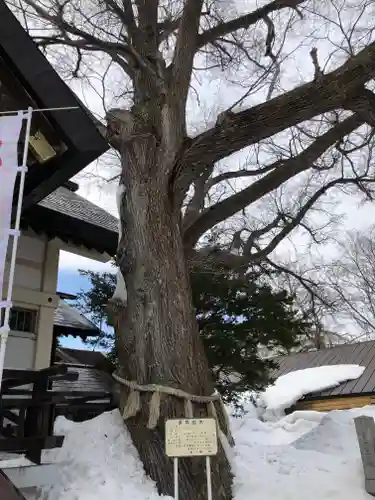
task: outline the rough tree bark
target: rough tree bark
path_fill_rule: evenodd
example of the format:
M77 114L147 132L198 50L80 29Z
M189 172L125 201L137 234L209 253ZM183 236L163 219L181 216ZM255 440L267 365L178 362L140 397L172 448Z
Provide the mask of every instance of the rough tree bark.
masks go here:
M165 166L159 162L170 155L168 151L161 152L155 137L150 135L125 145L122 154L123 166L122 183L126 187L121 206L121 216L123 236L119 246L119 264L126 281L128 301L117 331L122 372L125 378L143 384L153 383L175 388L183 388L187 393L210 396L214 389L199 335L193 307L188 273L181 234L180 213L168 191L168 184L161 182L158 173ZM127 425L147 473L156 481L160 492L173 495L173 469L171 459L165 456L164 443L164 423L167 418L184 416L184 404L180 399L163 396L161 408L161 417L155 430L147 429L149 393L142 396L142 411L135 417L127 420ZM181 460L180 473L181 498L185 500L204 500L207 494L204 462L199 459ZM222 448L213 462L213 481L216 500L231 499L231 473ZM202 416L202 408L195 406L195 416ZM128 396L124 389L124 399Z

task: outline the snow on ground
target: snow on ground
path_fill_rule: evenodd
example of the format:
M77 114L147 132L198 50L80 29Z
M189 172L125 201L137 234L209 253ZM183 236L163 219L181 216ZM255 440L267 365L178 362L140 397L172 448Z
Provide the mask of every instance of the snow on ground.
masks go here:
M344 364L342 365L329 365L299 370L280 376L273 385L267 388L260 398L260 403L270 412L283 410L291 406L295 403L303 396L310 393L316 392L334 387L345 381L357 379L361 376L365 368L361 366L355 365Z
M353 417L364 414L375 417L375 409L371 407L349 411L337 411L322 415L319 425L313 426L319 419L313 413L297 412L284 418L284 436L280 432L281 421L276 429L276 437L270 429L267 433L259 429L259 424L251 420L243 424L235 433L236 444L234 464L235 482L234 488L235 500L248 500L251 491L251 498L258 500L300 500L301 496L306 500L368 500L372 497L365 492L362 466L353 421ZM307 431L304 435L301 431L305 425ZM294 442L291 439L294 433L297 438Z
M375 417L375 406L354 410L325 413L309 412L295 412L272 422L259 420L257 411L251 403L246 404L248 412L242 418L231 418L232 430L236 443L230 457L234 475L234 500L247 500L251 498L257 500L300 500L301 495L307 500L370 500L370 496L365 492L362 467L353 420L355 416L364 415ZM72 423L61 417L56 421L56 433L67 435L62 449L46 452L46 459L61 462L59 481L41 494L40 500L93 500L129 498L133 500L160 500L154 484L145 474L136 451L124 426L119 412L115 410L84 423ZM307 370L300 371L299 376L286 377L290 385L288 391L280 380L272 387L279 387L281 394L277 397L277 391L268 389L269 401L277 409L285 405L287 400L294 402L297 394L305 394L309 388L325 388L337 385L338 381L356 378L363 372L362 367L347 365L345 369L341 367L336 370L316 370L306 375ZM169 496L162 499L171 500Z
M256 500L299 500L302 493L305 500L370 500L370 496L365 493L362 468L353 421L354 417L363 414L375 417L375 407L354 410L331 412L327 414L311 412L296 412L275 423L262 423L252 415L232 420L233 433L236 443L232 464L235 475L234 488L235 500L247 500L251 497ZM60 418L57 424L57 431L65 433L67 437L63 447L55 458L64 462L60 469L60 479L44 495L42 500L101 500L105 499L160 500L153 483L144 473L136 452L123 426L120 413L116 410L84 423L72 423Z
M12 453L0 453L0 468L20 467L32 465L32 462L25 458L25 456Z
M62 417L58 418L55 425L55 435L66 435L62 449L45 452L43 460L62 462L59 481L50 488L42 492L41 499L46 500L115 500L119 499L144 500L156 500L160 499L154 484L145 474L137 453L128 433L124 430L124 424L119 411L105 413L94 419L81 423L74 423ZM168 497L162 497L166 500L173 500Z

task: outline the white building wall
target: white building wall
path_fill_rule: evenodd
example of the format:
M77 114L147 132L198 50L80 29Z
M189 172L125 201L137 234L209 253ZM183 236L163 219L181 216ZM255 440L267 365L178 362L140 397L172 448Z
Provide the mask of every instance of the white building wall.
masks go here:
M14 307L36 311L37 315L35 332L11 331L8 341L5 357L5 368L22 369L42 369L50 366L53 335L54 312L59 300L56 291L58 276L59 254L61 249L66 251L104 262L109 261L109 256L69 244L64 243L57 239L50 241L45 237L31 232L25 232L20 235L17 255L12 302ZM11 247L8 251L3 292L3 298L6 297L9 274L9 264L11 252Z
M23 369L42 368L49 366L52 341L53 322L54 310L57 304L56 287L57 283L59 250L56 242L48 242L46 238L29 232L20 236L17 254L13 293L13 306L25 309L36 311L37 317L34 332L11 331L8 341L5 358L5 368ZM9 266L11 247L8 252L3 298L6 294L9 275Z
M20 369L34 369L35 352L36 342L34 336L29 334L14 332L12 332L8 339L5 360L5 368Z

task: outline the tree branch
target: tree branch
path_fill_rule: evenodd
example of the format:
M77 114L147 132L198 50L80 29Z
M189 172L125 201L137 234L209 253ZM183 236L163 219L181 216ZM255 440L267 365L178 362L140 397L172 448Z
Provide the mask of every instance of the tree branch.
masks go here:
M194 193L190 201L187 206L183 219L183 226L189 225L198 217L200 212L204 207L205 197L207 192L206 188L206 184L209 177L212 173L213 167L212 165L212 169L207 169L194 183Z
M179 128L183 128L185 136L185 125L186 102L188 94L196 47L196 42L198 34L203 3L203 0L186 0L178 31L177 40L171 67L170 85L169 85L172 96L174 112L177 114L177 120Z
M250 254L255 244L257 239L264 235L268 233L273 229L275 229L284 218L284 213L279 213L275 218L275 219L268 224L263 227L263 228L252 231L245 244L243 250L244 254Z
M375 179L371 178L364 178L358 179L341 177L331 181L317 191L303 206L297 215L281 230L279 234L275 236L267 246L254 253L239 255L217 248L207 247L197 250L193 249L189 249L187 254L191 265L204 266L222 266L239 270L246 269L249 265L259 263L268 259L268 257L282 240L291 233L294 228L298 226L300 222L315 203L322 196L329 190L338 185L358 184L363 182L370 183L375 183Z
M278 163L275 163L255 170L251 170L243 169L236 171L231 171L225 172L214 177L209 179L206 184L205 189L206 194L213 186L219 183L224 181L244 177L252 177L263 174L270 171L277 167Z
M130 36L133 37L136 35L138 29L135 20L131 0L122 0L123 9L121 8L115 0L105 0L105 4L113 13L117 15L118 19L122 22L127 29Z
M72 47L78 50L86 50L91 52L95 52L99 51L107 53L111 57L114 62L120 66L127 75L131 78L133 78L134 74L133 70L126 60L119 56L117 52L113 50L108 49L104 46L99 46L90 44L87 40L83 39L79 39L73 40L67 37L62 38L54 37L42 36L32 38L38 46L43 47L53 45L62 45Z
M173 32L177 30L179 26L180 20L179 18L175 19L166 20L158 24L159 39L159 43L167 39Z
M202 235L208 230L220 222L234 215L242 209L274 190L291 178L300 173L311 168L312 164L331 146L348 134L354 130L363 123L362 119L357 115L353 115L334 126L328 131L317 139L301 153L295 157L283 162L277 162L278 168L274 169L269 173L243 190L206 209L195 222L186 229L184 236L184 241L187 246L194 247Z
M362 116L364 121L368 123L370 126L375 127L375 96L373 92L368 89L364 88L360 91L356 92L356 95L345 103L345 108L357 113Z
M234 113L222 124L218 124L213 128L195 137L183 156L179 168L179 178L176 184L176 191L186 191L195 178L208 166L242 149L316 116L344 107L346 102L368 81L375 76L375 41L337 69L325 75L321 79L305 84L268 101L238 113Z
M270 3L252 12L239 17L230 21L221 23L208 30L204 31L198 38L197 43L197 49L201 48L206 45L213 42L218 38L241 29L247 29L273 12L286 8L292 8L296 9L298 5L302 4L306 0L275 0Z
M158 15L158 6L159 0L135 0L138 13L138 21L140 36L137 45L139 52L155 58L158 50L158 29L157 25ZM141 42L143 46L139 46ZM129 0L130 4L131 0Z
M34 0L25 0L25 2L33 8L39 17L48 21L62 32L62 38L65 40L67 33L76 36L92 45L90 50L94 50L93 47L97 47L97 49L107 53L115 60L117 54L124 56L127 60L130 67L139 66L145 72L152 77L160 84L160 78L149 60L141 55L132 44L130 40L125 43L114 42L104 40L67 22L63 17L63 7L62 5L57 15L50 14L47 10L43 8Z
M63 11L61 10L58 15L53 15L43 8L36 2L33 0L25 0L27 4L31 6L40 17L50 22L54 26L60 29L64 33L69 33L78 37L79 37L87 42L99 47L116 51L129 55L130 53L127 45L116 42L105 41L89 33L82 30L76 26L73 26L63 19Z
M347 184L351 183L355 184L359 181L355 179L338 178L333 180L320 188L314 194L301 208L296 216L292 218L270 242L266 247L251 255L251 260L260 260L269 255L274 251L281 241L287 237L300 223L316 202L329 190L339 184ZM365 180L371 182L370 178Z
M292 270L280 264L276 263L267 257L265 260L265 262L277 271L292 276L296 281L300 283L305 290L315 299L317 299L325 306L329 307L332 305L316 291L314 290L317 286L310 278L305 278Z
M122 0L123 10L123 19L124 23L127 27L132 38L133 37L134 37L138 30L135 20L135 18L131 0ZM115 0L110 0L111 2L116 3Z

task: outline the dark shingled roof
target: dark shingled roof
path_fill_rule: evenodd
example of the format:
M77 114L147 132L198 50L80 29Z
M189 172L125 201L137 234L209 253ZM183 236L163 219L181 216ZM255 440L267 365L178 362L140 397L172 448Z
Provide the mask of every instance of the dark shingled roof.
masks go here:
M110 256L114 256L117 250L118 240L118 220L106 211L77 194L78 185L69 181L49 195L25 213L22 222L22 229L31 228L37 233L46 235L51 239L58 238L67 243L85 247Z
M111 393L114 384L114 380L108 371L107 358L101 352L95 351L72 349L57 347L56 354L61 362L68 365L68 372L78 373L78 379L74 382L61 380L53 382L53 390L58 391L71 391L101 393Z
M293 354L281 357L276 360L279 364L279 368L272 373L272 377L277 377L297 370L328 365L349 364L364 365L365 369L361 377L355 380L349 381L331 389L318 392L305 396L304 400L323 397L332 397L352 395L370 394L375 392L375 341L368 341L359 343L347 344L320 350Z
M61 361L69 363L78 364L88 367L94 367L100 369L104 369L109 370L110 364L106 356L100 351L96 351L85 349L75 349L63 347L57 347L57 353L59 356Z
M66 303L64 300L60 299L58 306L55 310L54 321L55 332L59 335L70 335L91 336L95 336L100 333L99 329L89 320L75 308Z
M39 206L66 215L70 217L107 230L118 234L118 220L113 216L101 208L82 197L66 187L59 187L58 189L39 202Z
M114 383L110 374L93 368L76 365L68 366L68 373L78 373L78 379L75 381L69 381L59 380L53 382L53 391L71 391L97 393L111 393Z

